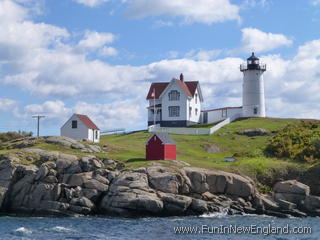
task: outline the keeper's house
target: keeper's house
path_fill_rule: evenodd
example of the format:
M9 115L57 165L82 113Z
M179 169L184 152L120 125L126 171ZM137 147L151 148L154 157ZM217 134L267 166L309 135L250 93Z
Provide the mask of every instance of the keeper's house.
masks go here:
M200 85L198 81L185 81L182 73L179 80L174 78L169 82L160 82L152 83L147 96L147 100L149 101L148 114L148 126L158 124L162 127L187 127L185 126L196 124L200 122L201 112L201 104L203 101Z
M146 143L146 160L176 160L176 144L172 138L166 133L155 133L150 137Z
M96 124L91 120L88 116L79 114L73 114L69 120L62 126L60 130L61 132L61 136L72 138L76 140L85 140L97 143L100 141L100 131Z

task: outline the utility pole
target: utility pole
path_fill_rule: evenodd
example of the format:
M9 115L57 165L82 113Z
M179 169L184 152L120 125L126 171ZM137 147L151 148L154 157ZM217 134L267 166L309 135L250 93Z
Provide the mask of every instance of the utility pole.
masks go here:
M37 137L39 138L40 124L40 120L41 118L45 118L45 116L43 115L35 115L33 116L32 117L32 118L36 118L37 120Z

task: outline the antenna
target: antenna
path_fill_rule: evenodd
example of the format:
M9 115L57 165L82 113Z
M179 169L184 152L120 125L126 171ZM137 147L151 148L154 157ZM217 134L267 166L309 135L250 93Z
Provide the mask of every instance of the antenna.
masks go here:
M45 118L45 116L43 115L35 115L33 116L32 117L32 118L36 118L37 120L37 136L39 139L40 125L40 120L41 118Z

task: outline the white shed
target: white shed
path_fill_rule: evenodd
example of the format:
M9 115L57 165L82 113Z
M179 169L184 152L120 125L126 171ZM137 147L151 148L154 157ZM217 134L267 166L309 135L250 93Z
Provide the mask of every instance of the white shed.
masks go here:
M96 125L88 116L80 114L73 114L71 118L62 126L60 130L61 132L61 136L72 138L76 140L85 140L90 141L96 143L98 143L100 139L100 130Z

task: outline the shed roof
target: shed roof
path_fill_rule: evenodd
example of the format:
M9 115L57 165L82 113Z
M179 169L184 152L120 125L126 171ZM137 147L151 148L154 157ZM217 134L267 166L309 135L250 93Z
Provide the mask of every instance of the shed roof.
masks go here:
M80 120L81 121L82 121L85 126L90 129L99 130L99 129L91 119L86 115L79 114L75 114Z
M146 144L152 139L152 137L156 135L161 141L163 144L168 145L176 145L175 141L174 141L168 133L154 133L154 134L150 136Z

